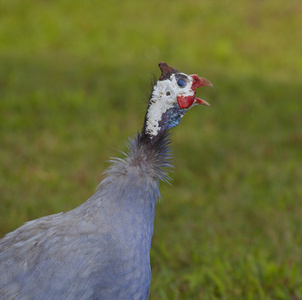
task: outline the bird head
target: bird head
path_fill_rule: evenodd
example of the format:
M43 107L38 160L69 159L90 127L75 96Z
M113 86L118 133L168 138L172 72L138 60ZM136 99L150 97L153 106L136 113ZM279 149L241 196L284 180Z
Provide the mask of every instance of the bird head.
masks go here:
M204 105L209 106L210 104L204 100L195 97L197 88L203 86L208 86L213 87L210 81L195 74L193 75L188 75L177 70L162 61L159 65L162 73L159 79L154 86L151 95L148 108L146 115L144 129L144 133L152 139L154 137L178 125L184 114L192 107L196 105Z

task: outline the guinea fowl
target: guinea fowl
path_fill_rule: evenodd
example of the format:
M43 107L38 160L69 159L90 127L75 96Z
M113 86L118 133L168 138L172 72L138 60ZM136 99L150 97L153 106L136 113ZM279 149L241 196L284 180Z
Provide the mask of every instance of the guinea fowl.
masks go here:
M80 206L70 211L47 216L26 223L0 240L0 299L38 299L42 300L53 299L148 299L151 278L150 257L151 240L153 235L155 202L159 195L159 180L166 180L170 155L168 130L178 125L181 119L188 109L198 104L209 105L206 101L195 97L197 87L212 85L209 81L196 75L187 75L178 71L162 61L159 65L162 72L151 93L142 131L128 141L128 151L124 159L116 158L112 160L112 165L106 172L107 176L100 184L95 194Z

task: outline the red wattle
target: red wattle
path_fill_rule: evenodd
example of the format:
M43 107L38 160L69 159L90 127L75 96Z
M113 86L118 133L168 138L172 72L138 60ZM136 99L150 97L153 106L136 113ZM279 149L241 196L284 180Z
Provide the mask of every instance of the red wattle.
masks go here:
M190 107L193 103L195 98L195 96L185 96L181 95L177 97L179 107L182 109L186 109Z

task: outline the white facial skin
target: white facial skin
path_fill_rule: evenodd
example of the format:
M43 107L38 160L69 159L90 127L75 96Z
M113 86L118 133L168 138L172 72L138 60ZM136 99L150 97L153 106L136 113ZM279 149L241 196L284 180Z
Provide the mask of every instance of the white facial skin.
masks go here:
M150 105L147 114L146 131L151 137L157 135L160 130L159 123L161 119L163 114L175 104L178 103L177 97L181 95L188 96L194 96L194 91L190 88L192 87L193 79L189 76L183 73L179 73L186 76L187 80L187 84L183 87L181 87L177 84L177 80L174 73L171 75L170 79L158 81L154 87L150 101Z

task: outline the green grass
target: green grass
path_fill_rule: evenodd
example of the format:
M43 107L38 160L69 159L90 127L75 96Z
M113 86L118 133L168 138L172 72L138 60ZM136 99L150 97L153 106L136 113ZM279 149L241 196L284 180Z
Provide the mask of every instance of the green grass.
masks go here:
M301 86L302 57L301 20L302 6L299 0L254 2L246 1L128 1L115 3L104 1L33 1L29 4L14 0L1 0L0 5L0 230L1 236L28 221L45 215L72 209L88 199L101 179L109 157L118 155L116 148L125 150L124 141L141 128L150 86L149 81L152 72L159 74L157 63L162 60L187 73L197 73L213 82L215 89L204 88L197 93L212 104L211 108L199 107L192 109L173 132L174 169L172 186L161 184L162 200L156 207L155 232L151 251L152 267L151 299L302 299L302 181Z

